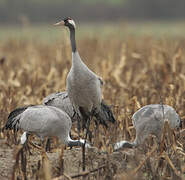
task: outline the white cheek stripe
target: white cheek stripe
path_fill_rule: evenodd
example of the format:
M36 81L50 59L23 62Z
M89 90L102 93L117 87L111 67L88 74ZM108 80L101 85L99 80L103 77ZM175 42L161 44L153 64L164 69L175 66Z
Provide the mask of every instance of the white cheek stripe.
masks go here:
M74 26L76 28L75 22L72 20L68 20L68 22Z

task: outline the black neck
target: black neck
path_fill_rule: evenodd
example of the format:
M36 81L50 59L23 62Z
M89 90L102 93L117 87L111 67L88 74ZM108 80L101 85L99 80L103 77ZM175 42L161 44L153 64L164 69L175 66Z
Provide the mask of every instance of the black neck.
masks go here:
M69 141L68 144L69 147L78 146L79 146L79 147L83 145L83 143L81 143L81 142L77 140L72 140L74 141Z
M71 42L72 52L76 52L76 46L75 33L75 29L73 28L69 28L70 32L70 40Z
M135 146L134 143L126 142L125 142L122 147L123 148L133 148Z

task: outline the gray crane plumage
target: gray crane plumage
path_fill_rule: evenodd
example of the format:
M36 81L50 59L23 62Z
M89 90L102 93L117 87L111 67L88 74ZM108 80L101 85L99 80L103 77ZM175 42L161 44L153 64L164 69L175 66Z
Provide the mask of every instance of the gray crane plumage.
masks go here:
M88 68L82 61L79 56L78 52L73 52L72 57L72 66L70 71L67 77L67 91L71 102L77 113L82 116L81 113L82 110L88 115L94 110L99 113L102 99L101 88L102 83L101 82L100 78L90 70Z
M62 110L68 114L72 121L73 122L77 119L77 115L73 109L73 108L67 93L68 92L65 91L61 92L53 93L44 98L42 102L43 105L47 105L56 107Z
M69 135L71 128L72 123L70 117L63 111L58 108L52 106L36 105L29 105L31 106L21 107L23 108L18 108L11 112L8 118L8 120L5 126L6 129L12 129L16 130L21 129L27 133L30 134L35 134L43 140L45 136L46 137L58 137L62 144L65 144L69 146L81 146L83 145L85 141L83 140L72 140ZM25 133L24 133L20 139L24 139Z
M67 91L62 91L64 92L53 93L44 98L42 103L45 105L54 106L62 110L67 113L70 117L73 123L74 122L78 120L78 116L75 112L68 96ZM95 113L95 117L98 124L99 123L105 126L106 127L108 127L107 123L108 121L112 123L116 122L113 114L109 106L105 104L106 103L102 101L101 103L101 107L100 111L96 114Z
M149 117L153 115L151 114L155 114L157 117L157 113L159 113L158 116L160 116L160 120L163 116L163 109L164 111L164 118L168 120L171 128L173 129L177 127L179 127L180 119L179 115L176 112L172 107L168 105L155 104L152 104L144 106L143 107L138 110L138 111L134 113L132 117L133 121L134 128L135 127L136 127L138 123L137 121L138 121L143 117Z
M134 141L134 142L123 141L117 142L114 146L114 150L119 150L119 149L136 147L142 144L147 137L151 134L155 135L159 143L163 127L164 121L166 119L168 120L170 128L174 129L180 127L182 122L179 116L176 112L172 107L168 105L155 104L151 104L143 107L133 114L132 119L133 125L136 130L136 137ZM164 118L163 115L163 109L164 111Z
M66 18L60 22L55 24L56 25L63 25L69 28L70 34L70 38L72 50L72 66L67 76L67 90L69 98L71 103L78 115L82 118L85 116L89 117L94 113L95 113L99 112L101 108L102 96L102 92L101 87L103 83L102 82L101 78L98 76L87 67L81 59L76 47L75 33L75 29L76 27L74 21L70 18Z

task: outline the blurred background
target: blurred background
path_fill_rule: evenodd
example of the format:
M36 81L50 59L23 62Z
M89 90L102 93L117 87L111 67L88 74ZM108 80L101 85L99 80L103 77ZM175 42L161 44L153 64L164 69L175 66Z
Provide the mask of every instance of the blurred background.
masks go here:
M80 21L91 22L120 21L124 19L135 20L184 20L185 16L185 1L183 0L145 0L83 0L45 0L0 0L0 23L20 23L24 18L33 23L36 22L42 22L52 21L57 18L67 16L71 16Z
M64 17L69 16L75 19L76 23L89 27L89 32L93 31L93 27L100 28L107 26L104 30L105 34L107 31L111 32L117 28L124 30L124 34L137 34L160 35L168 34L166 35L184 36L185 28L184 22L185 18L185 0L111 0L75 0L77 1L69 0L0 0L0 20L1 30L0 28L1 38L6 37L11 35L13 30L15 35L20 34L22 37L25 33L30 36L34 34L43 37L49 31L51 24ZM21 33L19 28L25 26L31 28L31 33L25 32L21 28ZM18 30L10 28L10 26L17 27ZM38 33L42 31L41 35Z

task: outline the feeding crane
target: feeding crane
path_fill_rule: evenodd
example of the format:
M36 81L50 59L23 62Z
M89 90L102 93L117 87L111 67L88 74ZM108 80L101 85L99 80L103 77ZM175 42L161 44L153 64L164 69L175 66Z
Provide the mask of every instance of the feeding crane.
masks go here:
M34 134L41 138L42 142L44 139L44 137L58 137L62 144L64 144L71 147L76 146L83 146L85 142L83 139L77 140L72 140L69 135L71 128L72 123L70 117L63 111L58 108L52 106L36 105L30 105L20 108L18 108L14 110L9 114L7 122L5 126L5 129L13 129L16 131L20 129L21 129L25 131L21 137L21 144L25 143L29 134ZM86 148L87 147L91 147L87 144Z
M172 107L168 105L155 104L151 104L143 107L133 114L132 119L133 125L136 130L136 137L134 141L134 142L123 141L117 142L114 146L114 150L116 151L120 149L136 147L142 144L147 137L151 134L155 135L157 137L157 141L160 142L161 135L163 130L164 120L167 119L169 123L170 128L173 129L177 128L182 126L182 122L179 116L176 112Z

